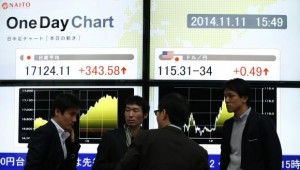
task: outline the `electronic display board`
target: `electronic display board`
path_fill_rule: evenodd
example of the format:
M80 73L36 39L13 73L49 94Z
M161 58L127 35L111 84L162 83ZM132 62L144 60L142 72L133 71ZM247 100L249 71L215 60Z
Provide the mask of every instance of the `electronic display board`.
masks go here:
M298 107L300 96L300 87L286 88L278 87L280 81L300 81L300 58L296 55L300 54L300 30L300 1L296 0L245 1L195 0L182 1L156 0L121 0L107 1L101 0L81 1L77 0L53 1L1 1L0 16L0 60L0 85L0 102L2 107L0 128L4 130L0 135L3 140L0 149L0 169L23 169L27 151L27 143L33 130L48 121L52 97L61 92L72 93L79 95L83 105L75 128L81 144L77 166L78 170L91 169L99 141L104 132L123 125L121 102L129 95L149 95L150 107L149 120L145 128L153 129L157 128L156 118L153 111L157 109L159 98L169 92L174 91L187 95L192 107L189 119L182 128L185 134L207 149L209 154L209 163L211 170L219 169L220 146L222 123L233 114L228 113L224 105L222 89L203 85L202 82L212 80L227 80L233 78L241 78L261 82L259 87L254 87L252 93L255 97L251 105L254 109L269 116L275 123L280 139L283 152L282 169L299 169L300 151L298 145L300 138L298 131ZM99 110L104 101L117 106L111 112L114 118L111 123L100 122L97 116L103 114ZM66 80L80 82L81 86L65 86ZM122 80L112 84L101 85L101 80ZM133 86L122 85L123 80L134 82L141 81ZM91 80L99 80L99 86L90 86ZM150 20L144 16L145 9L150 11ZM40 80L51 80L46 82L52 82L36 86ZM144 25L150 25L150 30L145 31ZM150 46L149 54L142 50ZM143 44L145 36L150 43ZM185 82L183 86L175 84L177 82ZM2 81L11 84L2 86ZM272 85L267 84L272 80Z
M0 23L0 61L0 72L4 72L7 74L1 74L0 79L19 80L46 80L50 79L54 80L69 79L101 79L105 80L110 79L129 79L134 80L142 78L142 65L143 59L142 55L143 27L143 0L122 0L110 1L100 0L82 1L78 0L52 1L44 1L32 0L23 2L15 1L1 1L2 6L0 14L1 18Z
M149 128L154 129L158 128L156 117L153 111L158 109L159 98L168 93L173 92L179 93L187 97L191 106L189 119L182 128L185 134L205 148L207 150L210 157L209 162L211 169L219 169L219 160L222 128L224 121L233 116L233 113L228 112L224 103L223 87L194 86L184 85L184 86L168 85L164 86L156 86L150 87L150 101ZM300 88L278 88L272 86L258 87L253 86L251 92L252 99L250 104L251 108L268 116L274 121L281 144L283 154L282 169L296 169L299 167L297 161L299 159L300 149L298 146L298 141L300 140L300 136L298 132L299 127L298 126L299 114L297 110L300 100Z
M82 107L78 116L77 122L74 126L74 132L77 135L82 146L80 150L81 153L96 153L98 144L105 132L124 126L124 115L123 115L125 107L124 102L127 97L134 95L142 96L142 88L138 86L71 86L45 86L41 87L35 86L31 87L26 86L22 87L1 87L0 91L6 98L1 97L0 102L7 107L1 114L6 119L2 119L1 126L5 127L5 132L0 134L2 139L7 139L8 143L5 142L5 148L1 148L0 152L27 152L27 144L30 139L31 133L37 128L43 125L51 119L50 115L52 103L57 94L64 93L70 93L76 95L80 99Z
M3 130L0 136L3 141L0 150L0 168L22 169L24 164L21 164L21 160L25 161L27 150L26 135L22 136L19 132L19 128L28 134L34 126L34 120L46 120L48 116L49 99L42 100L61 91L73 93L77 95L82 94L81 100L90 103L81 109L81 119L90 111L97 107L96 100L104 96L117 96L123 99L125 94L132 93L132 88L135 95L142 95L142 88L133 86L121 86L111 87L99 86L95 87L83 86L49 86L45 87L35 86L24 86L22 87L0 87L1 96L0 101L2 107L0 128ZM150 87L150 99L149 128L153 129L157 128L156 118L153 112L158 106L159 98L168 92L175 91L185 95L190 94L189 99L196 99L190 104L198 106L193 108L192 121L187 122L183 129L185 129L187 134L196 129L194 134L190 133L190 137L202 145L207 149L210 156L210 163L211 169L218 169L218 156L220 153L220 136L217 129L223 126L219 119L215 120L218 114L223 115L228 114L222 103L224 99L220 88L204 86L173 86ZM276 123L277 131L279 135L283 152L283 169L297 169L297 161L300 151L298 145L300 138L297 125L300 118L297 111L300 97L300 88L275 88L271 86L257 87L253 89L253 94L257 94L252 103L253 108L271 117ZM93 134L90 136L90 127L85 127L82 132L86 135L81 139L81 147L78 161L82 163L77 169L90 169L97 150L97 144L90 137L100 138ZM33 115L30 107L36 103ZM83 158L88 160L89 164L83 164ZM45 113L38 107L45 106ZM28 117L23 115L28 111ZM77 133L80 133L79 123ZM116 95L116 91L121 92ZM33 98L38 99L33 101ZM87 98L88 93L90 97ZM26 124L32 124L27 126Z
M248 80L256 80L260 81L271 80L276 81L280 80L295 81L300 81L300 69L299 65L300 41L299 37L300 33L299 11L300 1L296 0L289 0L253 1L249 0L245 1L234 0L229 2L217 0L204 1L194 0L177 0L175 4L173 0L151 0L150 13L150 79L155 80L224 80L238 77Z

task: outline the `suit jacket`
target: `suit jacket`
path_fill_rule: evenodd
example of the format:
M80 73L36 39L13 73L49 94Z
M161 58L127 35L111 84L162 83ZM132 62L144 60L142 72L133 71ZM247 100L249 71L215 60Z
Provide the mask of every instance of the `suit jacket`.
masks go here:
M180 130L174 127L168 126L167 127L160 129L145 131L142 132L136 137L118 166L116 170L209 170L208 159L208 154L206 150L195 142L190 139Z
M127 149L125 129L117 129L112 131L105 133L99 145L98 144L97 152L92 169L95 170L114 170L116 166L116 165L124 155Z
M67 157L68 158L64 159L63 152L61 144L59 135L57 129L51 120L47 122L44 126L42 126L34 131L31 137L31 139L28 145L28 152L26 158L26 162L24 170L74 170L76 169L78 154L80 148L80 144L76 141L72 143L68 137L65 142L67 150Z
M274 124L270 118L265 115L255 112L251 110L249 114L242 134L241 155L241 169L246 170L281 170L282 153L281 146ZM231 119L226 120L223 127L223 138L221 146L221 170L227 170L230 160L230 153L231 149L230 144L232 130L234 118L229 118Z

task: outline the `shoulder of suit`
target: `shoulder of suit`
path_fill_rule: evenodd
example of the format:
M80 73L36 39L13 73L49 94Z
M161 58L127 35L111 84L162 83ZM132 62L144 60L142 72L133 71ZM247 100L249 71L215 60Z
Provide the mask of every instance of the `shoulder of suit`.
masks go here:
M52 129L56 129L55 125L50 121L47 122L47 123L43 125L36 129L36 131L44 131L47 130L45 131Z
M251 116L248 120L252 122L262 123L266 123L267 122L272 123L272 119L268 116L258 112L253 112L255 111L251 112L252 115Z
M181 130L174 127L167 126L167 127L162 128L158 129L154 129L146 130L144 134L144 136L149 135L154 136L158 135L159 136L166 134L177 132L176 133L184 134L183 133Z
M253 111L254 112L249 113L253 115L250 116L255 117L261 119L268 119L269 117L261 113Z
M161 129L149 129L147 130L143 130L139 132L138 136L149 136L147 135L154 136L155 134L159 134L161 131Z
M224 125L226 123L233 122L234 121L234 117L232 117L224 121Z
M41 126L33 131L33 137L34 135L43 136L52 136L58 134L57 130L55 126L51 121L51 123L49 122L47 123L46 124Z
M121 138L126 136L125 131L123 128L119 128L121 129L116 129L109 131L105 132L103 136L103 140L105 138Z

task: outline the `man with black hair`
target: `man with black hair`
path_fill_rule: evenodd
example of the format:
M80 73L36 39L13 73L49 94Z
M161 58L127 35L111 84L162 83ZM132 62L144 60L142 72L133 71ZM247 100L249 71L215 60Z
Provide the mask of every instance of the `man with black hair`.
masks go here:
M125 112L124 110L125 123L124 127L113 130L105 133L98 147L96 157L92 169L95 170L114 170L116 166L124 155L127 149L137 135L142 129L141 126L144 120L148 117L149 109L150 108L148 102L139 96L131 96L126 99L125 104Z
M71 94L64 93L59 95L58 95L53 103L51 113L51 120L44 125L36 129L33 133L31 137L30 141L28 145L28 152L26 158L26 162L24 170L74 170L76 169L78 154L80 147L80 145L74 134L73 126L75 123L78 115L80 111L80 107L81 103L78 98Z
M159 129L144 131L139 134L133 142L129 149L126 153L124 157L120 162L116 170L145 170L143 169L152 170L209 170L208 159L208 154L206 150L198 144L190 139L183 133L182 128L185 122L187 122L189 114L189 104L187 99L179 94L175 93L171 93L162 98L159 103L158 110L154 111L157 118Z
M223 135L221 147L221 170L281 170L282 152L280 142L273 121L268 116L255 112L250 106L251 92L250 85L243 79L235 78L237 79L232 79L225 83L224 88L224 94L227 110L230 112L234 112L234 116L224 122L223 131Z

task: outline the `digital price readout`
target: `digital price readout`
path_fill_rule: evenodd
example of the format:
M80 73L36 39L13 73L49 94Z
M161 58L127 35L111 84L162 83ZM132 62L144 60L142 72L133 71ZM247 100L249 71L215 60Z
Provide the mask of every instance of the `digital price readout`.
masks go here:
M139 73L137 63L137 49L133 48L86 48L82 49L18 49L16 53L16 75L17 79L137 79Z
M275 49L219 49L207 48L209 49L193 48L189 49L185 48L155 48L154 75L154 79L159 80L226 80L237 77L249 80L280 80L280 63L279 50Z

